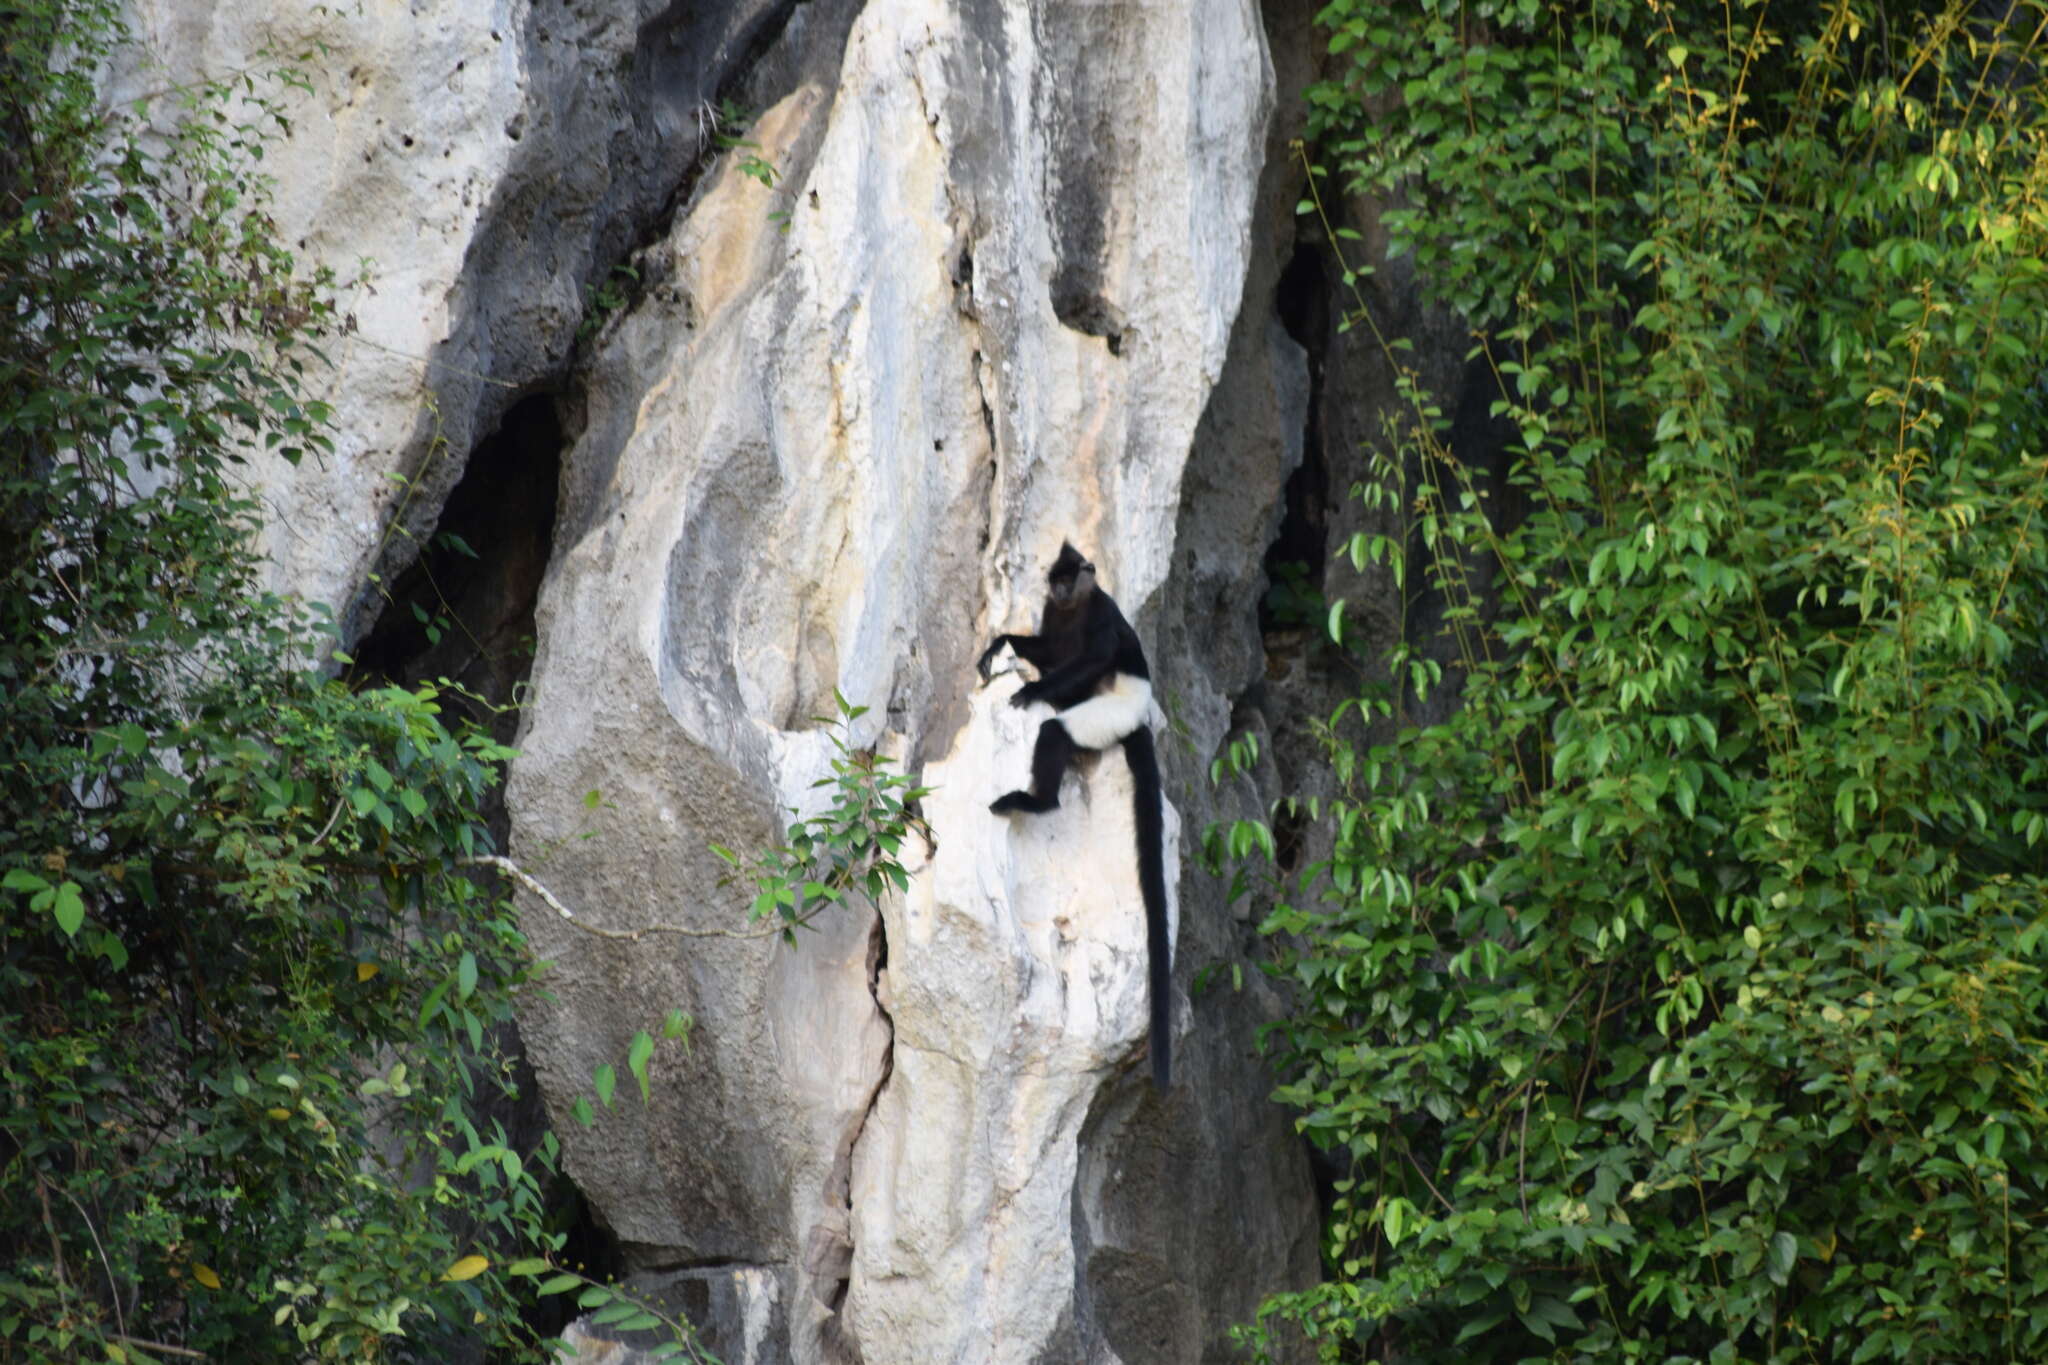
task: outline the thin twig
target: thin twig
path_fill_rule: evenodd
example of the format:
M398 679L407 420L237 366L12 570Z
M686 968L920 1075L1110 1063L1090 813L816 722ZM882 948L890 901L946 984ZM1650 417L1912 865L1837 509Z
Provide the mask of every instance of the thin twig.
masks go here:
M39 1175L37 1179L37 1189L45 1228L51 1244L53 1275L61 1292L68 1287L68 1279L66 1275L62 1247L48 1200L48 1182Z
M1574 1119L1583 1112L1587 1084L1600 1058L1602 1031L1612 973L1611 963L1603 976L1602 993L1592 1022L1589 1055L1581 1076L1574 1103Z
M1443 1195L1431 1179L1426 1171L1416 1158L1404 1138L1401 1144L1402 1153L1447 1213L1455 1214L1455 1208Z
M308 847L308 852L318 848L332 830L336 822L342 813L346 798L337 798L335 805L325 824Z
M125 1323L120 1304L120 1290L114 1279L112 1266L91 1217L75 1197L60 1185L57 1190L80 1214L102 1259L103 1270L109 1282L110 1296L117 1327L117 1333L125 1337Z
M694 928L661 924L649 925L629 930L610 929L582 921L545 886L510 858L502 855L478 855L462 860L465 866L489 866L514 880L538 897L564 920L583 932L599 937L616 940L637 941L647 935L661 934L705 938L720 937L745 941L771 937L782 933L785 926L779 924L755 931L740 931L721 928Z
M375 349L400 359L508 390L517 390L520 384L445 361L412 352L374 340L358 332L349 334L344 340L344 345L360 345Z
M157 1352L187 1358L202 1360L207 1358L206 1353L186 1348L120 1334L110 1339L144 1351Z
M1533 1225L1527 1200L1526 1177L1527 1131L1530 1106L1533 1091L1524 1094L1521 1118L1518 1157L1518 1195L1526 1226Z

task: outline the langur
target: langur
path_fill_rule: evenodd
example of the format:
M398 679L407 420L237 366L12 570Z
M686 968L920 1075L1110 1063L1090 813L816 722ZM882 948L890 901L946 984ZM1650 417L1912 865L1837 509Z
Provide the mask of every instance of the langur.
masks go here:
M1065 542L1048 575L1048 591L1038 635L999 634L983 653L976 668L986 682L991 660L1006 644L1039 674L1010 698L1012 706L1048 702L1057 713L1041 725L1032 759L1031 789L1010 791L991 804L992 813L1044 813L1058 807L1060 782L1076 750L1102 750L1121 743L1133 777L1137 867L1147 923L1150 1003L1150 1053L1154 1083L1163 1092L1170 1084L1171 971L1163 861L1163 822L1161 781L1149 721L1153 695L1142 643L1111 597L1097 586L1094 566Z

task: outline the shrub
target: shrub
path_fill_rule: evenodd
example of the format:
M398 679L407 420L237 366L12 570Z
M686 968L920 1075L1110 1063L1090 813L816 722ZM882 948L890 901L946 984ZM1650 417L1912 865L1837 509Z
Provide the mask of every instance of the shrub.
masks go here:
M1389 579L1441 593L1447 670L1415 639L1386 642L1384 675L1324 727L1339 796L1299 808L1326 829L1332 855L1286 891L1268 921L1299 1008L1282 1029L1289 1104L1342 1171L1325 1229L1326 1283L1264 1306L1323 1342L1325 1360L2020 1361L2048 1358L2048 1054L2043 1054L2044 876L2043 395L2048 309L2041 6L1340 1L1322 11L1336 74L1312 92L1320 148L1311 211L1329 178L1392 202L1384 226L1438 297L1464 311L1498 380L1513 469L1501 486L1461 463L1434 400L1403 367L1404 413L1359 490L1380 519L1344 548L1359 566L1416 564ZM1442 725L1407 721L1417 697L1454 686L1462 707Z
M182 112L156 121L104 107L96 84L125 34L111 0L23 0L9 8L0 86L0 808L0 1360L380 1358L405 1348L431 1359L456 1335L527 1357L541 1354L517 1309L534 1292L567 1292L632 1327L657 1321L611 1290L548 1264L561 1240L542 1205L555 1139L521 1153L486 1113L513 1090L499 1039L534 969L509 901L470 876L492 854L482 806L507 751L476 730L444 724L437 687L348 689L311 666L321 640L307 612L258 590L253 504L238 488L243 461L328 451L327 409L299 395L311 340L335 322L324 279L299 280L266 215L253 162L281 120L271 77L175 90ZM653 1041L642 1033L628 1059L643 1088Z

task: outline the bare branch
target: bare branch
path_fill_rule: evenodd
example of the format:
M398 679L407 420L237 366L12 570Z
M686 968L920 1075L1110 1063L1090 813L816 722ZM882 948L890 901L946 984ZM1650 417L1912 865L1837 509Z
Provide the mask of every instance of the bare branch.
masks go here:
M716 927L698 928L661 924L648 925L628 930L612 929L588 923L580 919L544 885L510 858L502 855L478 855L462 861L467 866L488 866L512 879L539 898L574 928L596 937L635 942L649 935L670 935L695 938L725 938L744 941L769 938L782 933L785 926L779 924L756 930L742 931Z

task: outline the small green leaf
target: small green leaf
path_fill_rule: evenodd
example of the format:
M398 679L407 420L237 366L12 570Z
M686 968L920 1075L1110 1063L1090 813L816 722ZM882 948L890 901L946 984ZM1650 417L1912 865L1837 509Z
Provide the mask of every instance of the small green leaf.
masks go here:
M1773 1283L1781 1287L1785 1286L1797 1257L1797 1242L1792 1234L1782 1230L1775 1233L1769 1243L1767 1256L1769 1277Z
M85 910L78 884L67 880L58 885L53 910L57 925L67 937L75 936L83 922Z
M654 1041L648 1032L641 1030L636 1032L629 1047L628 1058L629 1069L637 1081L643 1103L649 1102L651 1095L648 1073L648 1063L654 1050Z

